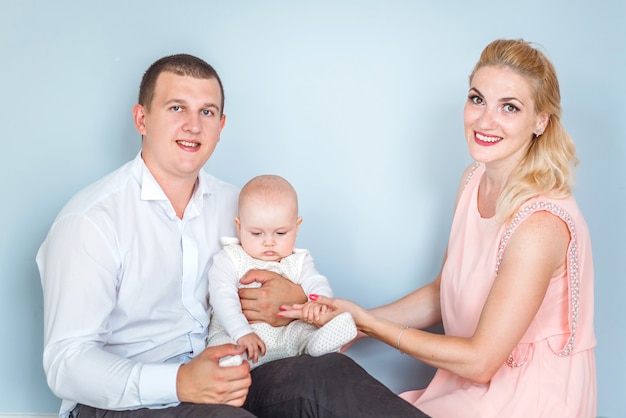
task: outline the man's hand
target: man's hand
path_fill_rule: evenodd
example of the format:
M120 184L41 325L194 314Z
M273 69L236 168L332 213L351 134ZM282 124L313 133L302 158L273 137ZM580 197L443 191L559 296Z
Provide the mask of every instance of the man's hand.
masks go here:
M249 362L244 361L240 366L226 367L220 367L218 363L219 359L231 355L241 355L244 349L231 344L207 348L188 363L180 366L177 376L177 393L179 401L200 404L225 404L238 407L242 406L246 398L251 381Z
M269 271L261 270L251 270L239 281L243 284L249 284L256 281L263 285L258 288L245 288L239 289L239 296L241 301L242 311L250 323L266 322L273 327L287 325L293 319L285 318L279 318L277 315L281 305L290 305L307 302L307 298L303 290L300 286L277 274Z

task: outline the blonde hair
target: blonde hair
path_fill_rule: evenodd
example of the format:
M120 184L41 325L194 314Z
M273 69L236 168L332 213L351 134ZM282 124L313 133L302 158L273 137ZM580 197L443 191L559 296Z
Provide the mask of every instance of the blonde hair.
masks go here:
M531 92L535 105L535 114L545 113L550 116L545 130L540 136L534 136L525 155L511 172L506 185L499 198L496 208L496 218L501 221L508 219L528 200L539 195L546 194L557 198L569 196L573 185L574 169L578 162L575 153L575 145L572 139L561 124L561 112L559 83L554 67L547 57L530 43L522 40L508 40L500 39L492 42L484 49L470 76L470 84L478 69L489 66L501 66L520 74L528 80L531 86Z

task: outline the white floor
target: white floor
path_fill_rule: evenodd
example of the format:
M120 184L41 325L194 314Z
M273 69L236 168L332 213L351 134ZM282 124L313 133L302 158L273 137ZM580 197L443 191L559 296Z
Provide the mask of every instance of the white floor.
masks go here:
M58 414L28 414L8 413L0 413L0 418L53 418L58 417Z
M59 414L27 414L5 413L0 413L0 418L57 418ZM599 418L607 418L605 417L596 417Z

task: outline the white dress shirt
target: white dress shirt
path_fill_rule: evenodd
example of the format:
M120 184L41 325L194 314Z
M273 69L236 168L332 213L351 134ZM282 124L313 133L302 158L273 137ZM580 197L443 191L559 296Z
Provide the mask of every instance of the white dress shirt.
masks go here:
M135 159L75 195L58 215L37 255L44 296L44 367L51 390L63 400L60 415L65 417L78 402L109 410L165 407L177 405L176 378L179 366L201 352L205 347L210 315L208 304L208 273L213 257L220 249L220 237L234 235L236 231L233 219L236 214L238 189L202 171L192 197L181 220L138 154Z

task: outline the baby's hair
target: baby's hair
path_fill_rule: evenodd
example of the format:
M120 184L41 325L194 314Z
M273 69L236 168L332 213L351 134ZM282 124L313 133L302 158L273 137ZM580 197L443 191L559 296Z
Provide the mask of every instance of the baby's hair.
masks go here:
M288 196L295 201L296 209L296 213L298 208L298 202L296 190L288 181L281 176L268 174L255 177L246 183L241 190L239 197L240 206L244 201L253 197L265 199L275 199L277 196L283 198Z

